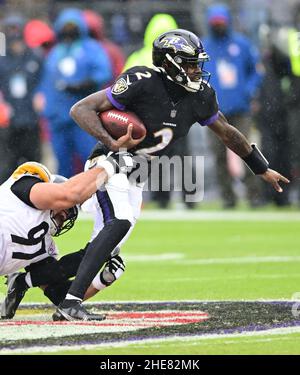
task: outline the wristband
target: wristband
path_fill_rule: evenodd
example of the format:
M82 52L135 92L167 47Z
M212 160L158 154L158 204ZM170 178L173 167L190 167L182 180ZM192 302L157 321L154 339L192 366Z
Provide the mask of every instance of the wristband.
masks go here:
M265 173L270 165L264 156L255 144L251 144L252 150L249 155L245 156L247 157L242 158L252 173L256 175Z

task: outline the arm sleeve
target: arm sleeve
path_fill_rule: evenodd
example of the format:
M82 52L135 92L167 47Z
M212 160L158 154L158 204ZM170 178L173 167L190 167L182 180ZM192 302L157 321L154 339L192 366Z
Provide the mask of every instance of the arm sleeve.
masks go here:
M31 176L25 176L23 177L22 177L14 183L11 187L11 191L23 202L33 208L36 208L30 200L30 192L32 187L37 183L44 182L38 178Z

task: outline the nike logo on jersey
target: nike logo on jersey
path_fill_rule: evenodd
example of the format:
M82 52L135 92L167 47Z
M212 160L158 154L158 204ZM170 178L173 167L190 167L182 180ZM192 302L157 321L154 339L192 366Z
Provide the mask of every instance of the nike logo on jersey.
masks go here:
M178 125L174 123L165 122L161 123L165 126L167 126L176 127Z

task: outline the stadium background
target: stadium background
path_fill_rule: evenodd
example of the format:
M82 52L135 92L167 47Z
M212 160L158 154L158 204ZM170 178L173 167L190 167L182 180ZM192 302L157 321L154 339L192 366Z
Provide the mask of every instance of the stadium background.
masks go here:
M235 211L219 211L218 197L210 151L207 147L205 135L199 133L199 129L193 129L191 140L200 137L193 145L194 152L207 152L205 167L207 171L205 199L197 211L182 211L175 197L173 209L162 212L153 209L151 203L145 206L141 221L123 250L127 261L127 271L121 280L112 287L94 297L93 301L135 301L202 300L206 301L279 300L292 300L299 289L299 227L300 217L296 200L292 207L281 209L271 206L251 210L242 203ZM90 8L99 11L105 18L108 37L114 38L113 25L115 14L123 16L129 31L128 40L122 47L126 55L143 45L141 36L148 21L155 13L164 12L172 14L177 20L181 27L190 29L200 34L205 32L204 8L213 1L91 1L87 2L77 1L5 1L1 0L3 15L15 10L30 18L54 18L58 12L66 7ZM189 343L179 340L174 342L126 345L115 348L109 346L91 351L81 350L70 353L127 354L300 354L299 331L249 337L248 335L230 338L193 339ZM292 18L292 8L297 1L284 1L284 10L282 1L232 1L227 1L233 11L236 28L248 34L254 41L259 42L258 25L271 20L275 29L288 25ZM62 253L75 250L84 245L90 234L92 223L89 218L81 218L73 232L57 240ZM40 290L30 290L26 296L24 302L46 302ZM4 278L1 277L0 295L5 293Z

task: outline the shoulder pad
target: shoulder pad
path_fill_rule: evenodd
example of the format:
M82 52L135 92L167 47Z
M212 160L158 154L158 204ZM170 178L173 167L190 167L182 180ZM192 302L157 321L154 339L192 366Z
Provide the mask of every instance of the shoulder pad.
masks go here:
M123 73L131 73L142 72L146 71L150 69L150 70L154 70L152 68L145 66L140 65L138 66L134 66L124 71Z
M51 174L47 167L39 163L35 162L26 162L21 165L13 172L12 177L15 180L17 180L24 176L32 176L40 178L43 182L51 182Z

